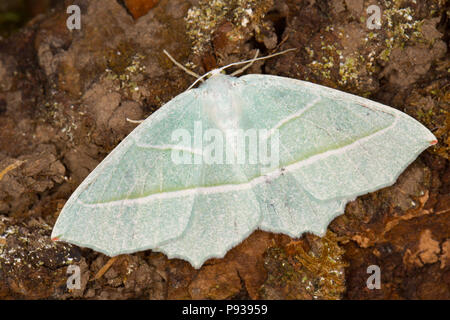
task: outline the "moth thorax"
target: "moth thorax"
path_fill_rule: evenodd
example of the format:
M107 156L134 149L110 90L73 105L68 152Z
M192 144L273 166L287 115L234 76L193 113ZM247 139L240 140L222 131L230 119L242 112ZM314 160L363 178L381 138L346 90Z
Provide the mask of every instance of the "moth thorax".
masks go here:
M236 97L229 91L228 94L224 93L215 94L213 99L207 98L204 102L204 110L209 117L212 122L219 128L223 130L230 129L238 129L240 126L241 109L241 105Z
M233 85L233 83L236 79L232 77L224 75L215 75L206 81L202 86L203 91L202 98L203 109L213 123L219 128L223 130L230 129L237 129L239 128L241 113L241 102L238 94L236 94L236 90Z

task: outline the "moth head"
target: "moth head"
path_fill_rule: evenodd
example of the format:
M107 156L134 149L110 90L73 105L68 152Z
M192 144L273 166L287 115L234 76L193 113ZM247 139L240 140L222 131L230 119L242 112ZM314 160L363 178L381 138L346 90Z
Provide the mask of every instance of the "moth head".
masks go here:
M218 69L214 69L208 72L207 75L208 78L222 74L226 74L223 68L216 68Z
M192 71L187 69L178 62L165 50L163 51L173 63L183 70L187 73L197 78L197 80L193 83L191 85L187 90L193 88L199 81L204 82L204 78L208 78L224 73L225 75L225 69L234 66L245 64L245 66L237 70L230 75L235 76L240 74L252 65L255 61L267 59L279 55L284 54L288 52L298 50L295 48L291 48L277 53L271 54L267 56L258 58L259 50L257 50L254 58L248 60L232 63L217 69L214 69L206 73L201 76Z

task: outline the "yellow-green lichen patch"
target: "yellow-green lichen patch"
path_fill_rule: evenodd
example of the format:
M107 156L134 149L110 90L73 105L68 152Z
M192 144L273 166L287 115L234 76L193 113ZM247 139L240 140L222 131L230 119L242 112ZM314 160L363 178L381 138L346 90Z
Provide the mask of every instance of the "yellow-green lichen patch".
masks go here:
M315 75L320 77L324 79L331 79L331 73L336 65L336 57L335 57L339 50L336 49L335 44L325 44L324 41L321 41L320 56L318 60L314 60L307 65L312 71ZM310 58L315 58L315 51L309 47L305 47L305 50Z
M214 0L212 1L200 0L197 6L190 8L185 18L187 26L187 33L192 42L192 48L195 55L202 52L212 39L213 34L217 27L226 21L231 22L233 26L231 32L227 33L228 37L232 38L233 42L244 38L243 31L253 25L257 25L261 20L272 5L274 0Z
M423 41L424 39L420 31L420 27L423 23L423 20L418 20L415 16L414 10L410 7L406 1L393 1L385 0L383 3L385 7L382 14L382 25L379 32L381 37L377 37L378 34L374 31L373 36L370 40L380 45L383 45L384 48L378 56L382 61L388 61L393 48L398 47L402 48L409 42L413 43ZM411 4L415 4L413 0Z
M438 140L438 143L428 150L431 152L450 160L450 83L445 79L441 79L432 82L431 84L423 88L414 89L409 95L405 103L406 104L405 111L429 128L430 128Z
M118 90L126 88L131 91L139 91L138 81L143 79L138 76L145 71L145 66L142 65L143 55L135 52L129 44L124 44L108 52L106 59L106 66L105 70L108 78L119 81L119 86Z
M335 87L344 88L349 91L365 96L369 95L378 88L378 80L380 71L389 64L395 50L402 50L409 47L424 46L432 46L442 36L435 28L436 22L433 17L433 11L439 11L439 5L432 2L425 13L415 1L396 1L384 0L379 5L381 12L380 29L370 29L367 25L369 16L364 7L360 13L362 18L354 20L351 12L347 11L347 21L342 21L343 14L334 16L332 22L320 32L320 36L314 36L311 42L305 49L306 55L311 61L308 65L313 78L324 84ZM390 65L386 73L396 66L394 62L394 66ZM396 57L401 56L398 51L394 53Z
M307 66L309 69L312 77L307 77L306 80L314 80L331 87L347 88L347 90L363 95L369 94L376 87L372 78L373 74L376 70L375 65L375 54L364 47L364 35L359 25L354 23L349 25L330 25L326 27L320 36L316 36L311 42L310 46L304 47L308 57L311 61Z

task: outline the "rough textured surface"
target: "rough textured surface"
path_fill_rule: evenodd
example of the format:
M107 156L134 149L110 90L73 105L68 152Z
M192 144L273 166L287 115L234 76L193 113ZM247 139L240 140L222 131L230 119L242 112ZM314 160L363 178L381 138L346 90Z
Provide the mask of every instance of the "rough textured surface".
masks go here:
M382 29L367 30L365 9L372 1L277 1L274 6L269 2L246 21L242 9L252 5L252 1L240 1L228 15L200 15L201 21L212 21L211 40L198 52L194 52L190 34L203 32L188 20L188 10L202 1L163 0L136 21L117 1L75 1L83 11L83 30L70 32L65 28L66 10L60 3L53 12L38 16L19 32L0 42L0 213L0 294L2 298L84 298L89 299L164 298L258 298L449 299L450 278L449 237L450 200L449 133L450 129L448 71L450 64L446 50L448 46L448 9L442 1L383 1ZM347 206L346 214L334 220L328 230L335 235L328 240L307 236L289 244L293 238L257 231L222 259L211 259L199 270L194 270L188 263L148 251L120 258L101 279L90 281L108 258L92 250L50 243L48 227L53 225L62 206L76 187L134 126L123 119L145 117L188 87L193 79L177 68L161 53L162 47L174 54L175 58L200 73L223 64L252 57L257 47L267 54L274 46L283 49L298 48L295 54L253 64L248 73L267 73L311 81L367 97L406 112L427 126L440 141L421 156L401 176L394 186L358 198ZM68 263L81 265L82 289L70 292L64 287ZM373 264L380 265L382 281L381 290L366 289L367 267ZM19 256L38 251L39 261L58 261L44 264ZM323 275L333 275L336 286L330 287L319 282ZM344 268L345 280L332 271ZM337 265L327 265L328 256L336 261ZM328 242L329 251L317 249Z

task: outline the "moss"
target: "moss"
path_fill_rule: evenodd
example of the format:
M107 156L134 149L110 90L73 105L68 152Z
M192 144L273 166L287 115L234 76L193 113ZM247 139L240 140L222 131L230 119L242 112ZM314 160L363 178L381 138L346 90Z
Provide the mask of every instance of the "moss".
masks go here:
M431 89L427 92L433 96L434 101L436 101L437 107L429 110L425 112L420 109L417 110L417 119L423 123L429 128L436 128L433 132L438 140L438 142L430 151L449 160L450 160L450 111L450 92L448 89L450 85L448 84L444 88Z
M130 43L124 42L119 44L116 48L108 50L105 57L105 63L108 68L113 72L117 74L121 74L124 73L126 68L130 65L133 55L135 51Z
M223 22L228 21L233 24L233 31L227 35L232 38L243 38L243 31L249 26L253 24L259 24L267 11L273 4L273 0L216 0L210 1L204 0L200 0L197 6L190 8L186 17L187 33L193 44L192 48L195 55L202 52L210 42L213 34L217 27Z
M5 3L0 5L0 38L9 36L21 28L31 17L30 11L27 7L27 3L23 0L16 0L15 2L11 1Z
M345 85L348 81L356 80L358 77L358 67L357 60L353 57L347 57L345 61L345 62L340 65L339 73L340 77L339 82L341 85Z
M287 246L280 248L276 247L268 250L265 264L269 274L265 284L261 287L260 291L262 298L274 298L271 294L271 289L284 292L285 296L277 298L286 299L340 299L345 289L345 285L344 268L346 265L343 259L344 250L339 246L337 237L330 231L322 238L311 236L313 244L310 249L305 249L305 241L291 241Z
M380 53L379 58L384 61L389 61L389 59L391 52L391 48L386 48L388 49L385 49Z
M385 21L382 28L384 28L385 34L385 50L383 50L381 59L387 61L389 60L389 56L393 48L398 47L403 48L409 42L417 42L424 39L423 38L420 32L420 28L424 21L414 19L415 13L411 7L400 7L402 4L398 0L397 2L385 1L386 8L383 12L383 17Z
M345 251L337 244L337 238L334 233L328 231L325 237L319 240L321 243L322 247L318 255L312 251L306 252L302 246L296 246L294 250L296 260L309 272L306 272L302 280L306 282L308 278L319 279L318 284L314 291L312 291L314 297L325 299L339 299L344 291L345 289L345 282L343 270L346 265L341 258Z
M332 73L331 73L335 66L335 61L338 60L334 57L339 50L337 50L335 44L327 44L323 41L321 41L321 45L320 52L317 56L319 59L313 61L307 65L311 70L313 74L321 78L326 79L332 79ZM311 59L312 58L317 55L314 50L306 46L305 49ZM330 31L333 29L329 29Z
M407 106L405 111L422 123L431 130L438 140L437 144L427 150L429 151L450 160L450 89L450 82L445 78L445 63L438 73L437 80L433 81L430 85L423 87L419 87L415 89L409 94L409 98L406 102ZM440 72L444 77L439 77Z
M379 65L384 66L389 62L392 53L395 48L401 48L419 43L427 43L431 45L433 40L426 40L421 31L424 22L423 18L419 18L419 14L415 1L397 1L385 0L380 3L382 10L381 29L368 30L357 45L357 49L350 52L342 53L343 46L342 42L352 30L350 25L338 26L329 25L321 32L320 45L313 42L312 46L304 49L312 62L308 64L312 74L321 82L331 86L345 88L349 91L363 95L369 95L371 90L377 87L372 84L376 82L375 75L379 70ZM359 22L362 28L366 28L366 19L362 18ZM430 3L430 12L434 7L438 8L438 4Z
M114 80L119 80L120 84L118 89L128 89L132 91L138 91L139 87L135 76L144 71L146 66L141 65L141 61L145 58L140 54L136 53L131 44L127 43L123 43L114 49L107 52L106 59L106 72L108 73L108 77Z
M450 113L447 111L442 110L444 111L441 112L445 113L445 123L437 129L434 133L435 135L438 139L438 144L433 147L432 151L436 154L440 155L448 160L450 160Z
M431 109L425 112L422 110L418 110L417 113L417 119L421 122L425 124L429 124L433 115L434 115L433 109Z

